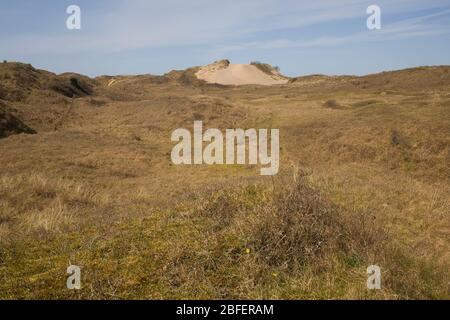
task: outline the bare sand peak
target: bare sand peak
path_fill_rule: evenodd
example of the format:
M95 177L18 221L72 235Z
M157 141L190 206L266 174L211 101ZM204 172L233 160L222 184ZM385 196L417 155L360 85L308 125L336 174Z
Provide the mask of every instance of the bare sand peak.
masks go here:
M290 80L287 78L280 74L278 70L268 65L255 63L251 64L233 64L228 60L222 60L200 68L196 75L198 79L203 80L209 83L213 83L225 85L276 85L285 84Z

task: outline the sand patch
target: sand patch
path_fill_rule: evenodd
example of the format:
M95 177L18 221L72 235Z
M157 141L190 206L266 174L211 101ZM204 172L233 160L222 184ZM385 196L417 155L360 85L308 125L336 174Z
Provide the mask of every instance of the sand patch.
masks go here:
M272 73L266 73L254 65L246 64L230 64L227 60L223 60L201 68L196 74L197 78L206 82L227 85L248 85L252 84L257 85L273 85L286 84L289 80L274 70Z

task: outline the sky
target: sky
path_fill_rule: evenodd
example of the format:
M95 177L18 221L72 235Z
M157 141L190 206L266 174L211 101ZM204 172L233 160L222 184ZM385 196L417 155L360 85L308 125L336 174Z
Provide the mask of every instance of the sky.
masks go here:
M278 66L285 75L292 76L315 74L346 74L359 75L426 65L450 65L450 0L242 0L95 0L0 0L0 60L28 62L36 67L57 73L76 72L91 76L127 74L163 74L172 70L208 64L221 59L228 59L235 63L263 62ZM66 20L70 17L66 10L69 5L78 5L81 10L81 30L69 30L66 26ZM368 30L366 21L369 16L366 11L370 5L378 5L381 10L381 30Z

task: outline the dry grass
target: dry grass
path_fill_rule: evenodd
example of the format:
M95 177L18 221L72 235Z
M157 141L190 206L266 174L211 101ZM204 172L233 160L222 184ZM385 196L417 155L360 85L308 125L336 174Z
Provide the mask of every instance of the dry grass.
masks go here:
M286 86L264 87L253 86L229 87L206 85L191 78L195 69L161 76L118 77L115 85L109 86L110 76L86 82L94 88L93 96L70 99L48 88L48 75L24 67L4 68L6 80L0 87L2 107L39 133L35 135L13 135L0 140L2 163L0 170L0 298L177 299L183 298L392 299L404 298L449 299L450 205L450 148L447 68L411 70L361 78L313 76L296 79ZM281 135L281 173L273 179L262 178L256 166L205 166L177 167L170 164L170 131L180 127L191 129L194 119L203 119L205 127L230 128L279 128ZM82 267L82 291L73 292L65 289L66 269L72 263ZM366 289L366 267L377 263L382 269L382 290L374 292ZM64 84L74 75L66 75L61 78ZM34 88L31 92L22 88L18 84Z
M233 186L213 188L208 191L192 193L170 210L153 212L150 216L111 222L106 226L94 221L80 232L81 225L64 233L60 232L66 223L73 224L73 219L67 220L67 209L50 204L36 220L33 215L24 217L27 226L46 230L46 237L37 237L35 233L21 236L13 242L4 242L1 253L3 264L1 271L3 276L9 275L3 283L2 297L41 298L247 298L269 299L327 298L368 298L372 299L399 298L446 298L448 293L448 271L439 262L425 259L398 244L383 227L383 221L369 212L349 210L333 202L314 187L311 177L301 173L283 175L271 183L255 184L243 181ZM83 265L85 290L74 293L64 289L64 266L68 263ZM366 266L376 263L383 267L383 290L372 293L364 288ZM11 286L13 279L20 280L21 286ZM136 199L146 197L141 192Z
M62 179L50 179L40 174L14 176L6 175L0 177L0 219L2 223L3 235L2 239L6 240L5 234L15 239L28 234L38 237L50 234L61 233L72 230L80 230L80 226L88 224L94 214L97 220L101 215L100 209L109 203L108 196L70 180Z

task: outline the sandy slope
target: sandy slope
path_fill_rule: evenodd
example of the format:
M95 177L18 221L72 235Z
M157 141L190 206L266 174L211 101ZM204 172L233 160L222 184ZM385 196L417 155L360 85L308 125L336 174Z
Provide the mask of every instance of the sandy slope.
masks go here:
M226 85L245 85L249 84L266 85L271 85L284 84L288 82L288 80L280 75L276 74L270 75L262 71L253 65L241 64L224 64L219 62L201 68L196 74L199 79L204 80L210 83L214 83Z

